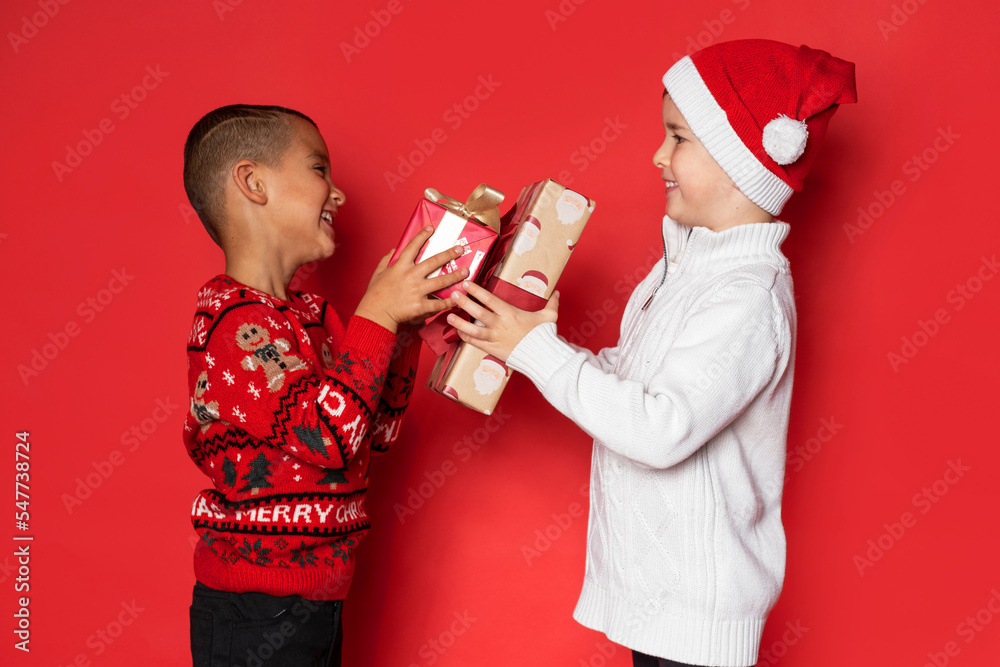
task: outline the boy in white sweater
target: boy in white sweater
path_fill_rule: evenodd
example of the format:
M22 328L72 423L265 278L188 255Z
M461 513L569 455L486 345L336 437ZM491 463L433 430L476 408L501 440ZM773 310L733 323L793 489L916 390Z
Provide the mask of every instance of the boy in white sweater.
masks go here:
M856 101L854 65L822 51L765 40L741 40L714 45L678 61L664 76L662 111L666 138L652 158L666 185L666 214L663 220L664 258L632 293L623 317L618 345L595 354L565 342L556 332L558 292L541 312L520 311L470 283L466 288L483 305L457 294L457 303L481 323L480 327L450 316L462 339L501 359L530 378L546 399L594 438L585 580L574 618L632 650L634 666L700 665L744 667L756 663L764 623L781 590L785 564L785 539L780 513L792 379L796 317L789 263L780 249L790 225L775 219L812 164L828 122L838 105Z

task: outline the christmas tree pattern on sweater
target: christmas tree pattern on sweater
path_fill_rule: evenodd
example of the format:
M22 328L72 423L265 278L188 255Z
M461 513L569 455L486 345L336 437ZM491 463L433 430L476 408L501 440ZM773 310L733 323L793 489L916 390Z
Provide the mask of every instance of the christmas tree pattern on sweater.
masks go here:
M196 577L206 585L225 590L253 590L278 595L297 594L314 599L343 598L353 572L353 549L370 526L364 505L370 451L383 452L398 438L400 422L413 387L420 340L409 328L397 337L372 321L352 316L345 328L327 302L316 295L298 291L284 302L220 274L200 289L188 346L190 409L183 431L188 454L215 485L194 498L191 520L202 539L195 553Z

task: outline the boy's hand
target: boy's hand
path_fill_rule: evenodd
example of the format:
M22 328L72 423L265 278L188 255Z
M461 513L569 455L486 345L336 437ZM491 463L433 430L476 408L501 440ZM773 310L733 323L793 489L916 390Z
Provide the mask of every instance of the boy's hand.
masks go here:
M462 286L483 305L479 305L467 296L457 292L451 295L456 304L485 326L474 324L452 314L447 317L448 323L457 329L462 340L505 362L516 345L538 324L557 321L559 291L554 292L543 309L535 312L522 310L502 300L483 288L470 282L465 282Z
M382 258L355 313L381 325L395 333L401 323L420 321L435 313L454 306L452 299L438 299L427 296L432 293L454 284L468 276L468 269L464 268L456 272L441 275L428 279L428 275L463 254L464 250L460 245L427 258L418 264L414 264L419 249L433 233L433 227L427 226L408 243L394 264L388 265L394 250Z

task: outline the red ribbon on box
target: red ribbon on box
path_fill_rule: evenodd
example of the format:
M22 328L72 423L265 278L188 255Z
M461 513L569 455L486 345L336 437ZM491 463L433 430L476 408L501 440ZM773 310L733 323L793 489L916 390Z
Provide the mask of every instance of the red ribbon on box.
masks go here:
M500 221L500 235L486 260L485 268L481 274L483 287L505 302L527 311L538 311L545 307L547 300L523 289L494 275L497 266L506 255L508 248L520 226L516 221L519 208L514 206ZM460 340L457 329L447 323L447 316L451 313L470 321L470 316L462 309L456 307L441 312L426 322L419 332L420 336L436 356L449 355L445 362L446 366L457 349Z

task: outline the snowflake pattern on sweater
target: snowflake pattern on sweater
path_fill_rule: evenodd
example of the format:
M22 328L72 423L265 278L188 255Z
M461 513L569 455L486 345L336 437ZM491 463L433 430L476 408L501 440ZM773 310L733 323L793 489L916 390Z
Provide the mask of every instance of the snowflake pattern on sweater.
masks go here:
M193 525L202 538L195 552L195 574L203 584L224 590L265 592L274 595L298 594L311 599L342 599L346 594L354 568L353 550L370 526L364 505L370 451L383 452L397 439L401 420L412 391L420 345L419 338L409 328L397 336L371 321L355 316L344 326L328 303L316 295L297 291L285 302L220 274L201 287L187 347L190 408L184 427L184 440L190 458L215 484L197 495L191 508Z

